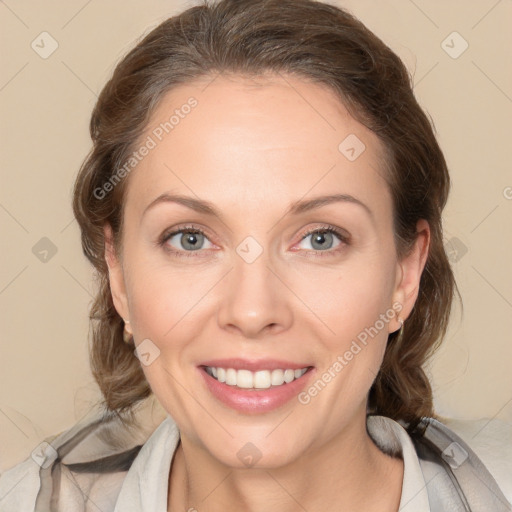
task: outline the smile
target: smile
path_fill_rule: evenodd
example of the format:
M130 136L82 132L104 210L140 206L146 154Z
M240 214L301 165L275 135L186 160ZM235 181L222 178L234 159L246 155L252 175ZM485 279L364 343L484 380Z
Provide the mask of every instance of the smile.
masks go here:
M207 373L218 381L222 383L244 389L266 389L279 386L290 383L305 374L309 367L298 369L282 369L251 371L244 369L239 369L205 366L204 368Z
M273 360L250 361L238 359L226 359L204 362L196 368L204 384L206 393L211 397L229 408L245 414L259 414L269 412L279 408L293 401L308 384L316 371L315 367L283 361Z

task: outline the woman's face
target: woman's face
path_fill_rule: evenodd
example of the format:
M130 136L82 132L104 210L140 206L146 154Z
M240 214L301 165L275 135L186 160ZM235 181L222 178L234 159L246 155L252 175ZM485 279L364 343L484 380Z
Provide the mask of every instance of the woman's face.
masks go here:
M407 259L398 262L394 244L391 197L383 175L383 149L378 137L352 118L330 90L293 77L273 76L268 80L218 76L175 88L160 102L139 144L138 165L129 175L125 199L122 258L109 253L111 286L117 311L130 322L145 374L158 400L177 422L184 439L228 466L280 466L320 448L338 435L354 440L364 434L367 393L378 372L389 333L399 329L398 316L405 319L413 306L428 244L428 227L422 231L416 248ZM217 379L206 372L206 366L216 367Z

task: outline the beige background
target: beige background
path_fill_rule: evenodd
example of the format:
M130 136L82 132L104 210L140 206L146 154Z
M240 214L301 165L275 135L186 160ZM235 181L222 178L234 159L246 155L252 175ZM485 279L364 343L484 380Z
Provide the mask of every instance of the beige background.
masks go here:
M23 1L6 0L0 3L2 58L0 92L2 154L1 159L0 220L2 232L0 279L1 336L0 369L0 472L25 457L43 438L67 428L84 415L98 395L87 362L87 313L93 291L90 268L81 253L78 229L71 212L70 195L74 177L89 148L88 121L96 96L121 56L143 32L195 2L175 1ZM464 317L455 312L446 342L431 364L438 413L464 419L499 418L512 423L512 267L512 194L511 153L512 73L510 62L512 2L506 1L344 0L337 4L348 8L403 58L413 76L417 98L434 120L455 183L445 217L446 240L459 251L453 255L454 267L465 305ZM40 53L51 49L50 36L39 36L46 30L58 44L56 51L44 60L31 46L31 42ZM457 59L452 57L463 48L464 40L470 45ZM46 236L57 251L53 256L49 241L39 241ZM50 248L45 262L38 259Z

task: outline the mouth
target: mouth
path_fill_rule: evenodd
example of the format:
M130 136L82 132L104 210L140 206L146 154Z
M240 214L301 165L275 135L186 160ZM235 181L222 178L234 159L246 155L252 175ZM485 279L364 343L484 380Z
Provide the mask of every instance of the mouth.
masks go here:
M249 361L237 359L207 361L197 367L209 395L230 408L246 414L255 414L267 412L278 408L289 402L305 388L315 371L315 367L307 364L297 364L284 361L269 360L263 361Z

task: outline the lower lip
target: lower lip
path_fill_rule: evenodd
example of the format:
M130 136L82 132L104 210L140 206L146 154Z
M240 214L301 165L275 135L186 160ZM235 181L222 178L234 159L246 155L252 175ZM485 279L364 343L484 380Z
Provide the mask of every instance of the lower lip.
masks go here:
M315 368L310 369L299 378L289 383L278 386L265 389L244 389L219 382L218 380L208 374L203 367L198 367L198 370L205 382L210 392L220 401L231 408L247 414L255 414L267 412L278 408L297 396L306 385Z

